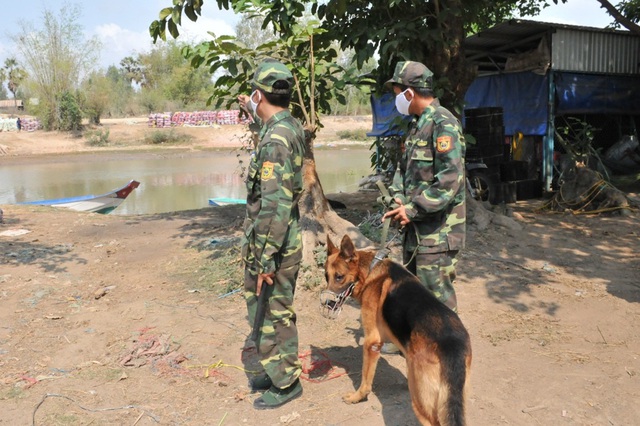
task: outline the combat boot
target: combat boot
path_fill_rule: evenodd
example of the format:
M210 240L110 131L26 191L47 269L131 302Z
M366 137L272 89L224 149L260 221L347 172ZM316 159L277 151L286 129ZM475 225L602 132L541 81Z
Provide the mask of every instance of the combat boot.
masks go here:
M254 376L249 380L249 384L252 391L259 391L266 390L270 389L272 385L272 381L270 377L265 373L261 373L261 374Z
M271 409L279 407L301 396L302 394L302 387L298 378L293 384L286 388L281 389L272 385L269 390L260 397L255 400L253 404L255 409Z

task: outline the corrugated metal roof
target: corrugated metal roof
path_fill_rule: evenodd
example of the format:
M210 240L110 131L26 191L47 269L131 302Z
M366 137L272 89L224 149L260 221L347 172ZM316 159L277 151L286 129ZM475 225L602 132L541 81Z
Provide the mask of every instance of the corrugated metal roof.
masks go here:
M552 69L567 71L595 73L640 74L640 37L628 31L624 31L513 19L502 23L467 38L464 43L467 59L478 67L479 74L504 71L507 59L512 59L537 49L543 40L549 44L550 55L549 62Z
M617 33L590 32L562 29L558 29L552 36L552 44L551 55L552 69L579 72L617 74L638 74L640 59L640 37Z

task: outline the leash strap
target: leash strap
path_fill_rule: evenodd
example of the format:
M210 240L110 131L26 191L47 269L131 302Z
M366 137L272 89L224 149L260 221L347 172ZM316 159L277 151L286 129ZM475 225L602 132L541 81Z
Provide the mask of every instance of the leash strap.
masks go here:
M386 247L387 240L389 228L390 226L391 218L386 218L383 224L381 235L380 244L382 247ZM380 179L375 182L384 198L384 199L391 200L391 196L389 192Z

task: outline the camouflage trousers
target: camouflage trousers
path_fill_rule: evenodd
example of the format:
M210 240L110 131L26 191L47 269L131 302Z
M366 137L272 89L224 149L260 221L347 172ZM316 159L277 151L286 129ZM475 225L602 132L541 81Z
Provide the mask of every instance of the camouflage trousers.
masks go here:
M403 250L403 261L408 270L418 277L422 284L428 289L442 302L457 313L457 299L453 283L456 277L456 271L457 255L459 250L433 253L422 253L419 246L417 253L413 250Z
M266 312L259 336L259 344L257 349L261 365L276 387L285 388L291 385L302 373L301 363L298 357L298 333L296 325L296 315L293 308L293 302L297 277L299 269L299 263L289 267L280 268L275 274L273 287L268 290L268 299ZM257 308L256 286L257 276L255 272L246 267L244 282L244 293L250 325L253 326Z

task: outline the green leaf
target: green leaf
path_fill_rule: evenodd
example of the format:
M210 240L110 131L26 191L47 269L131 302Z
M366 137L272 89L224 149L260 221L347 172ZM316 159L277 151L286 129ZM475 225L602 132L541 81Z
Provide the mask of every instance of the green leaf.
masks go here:
M176 6L175 6L172 13L172 17L171 19L175 25L181 25L181 23L182 7L178 5ZM171 28L170 31L171 33Z
M159 19L161 20L163 20L168 17L167 16L171 15L171 14L173 10L172 8L165 8L161 10L159 14Z
M178 38L179 36L179 32L177 26L174 22L173 20L168 20L167 23L169 32L174 39Z
M189 4L190 5L185 6L184 11L187 16L191 21L196 22L198 18L194 11L193 6Z

